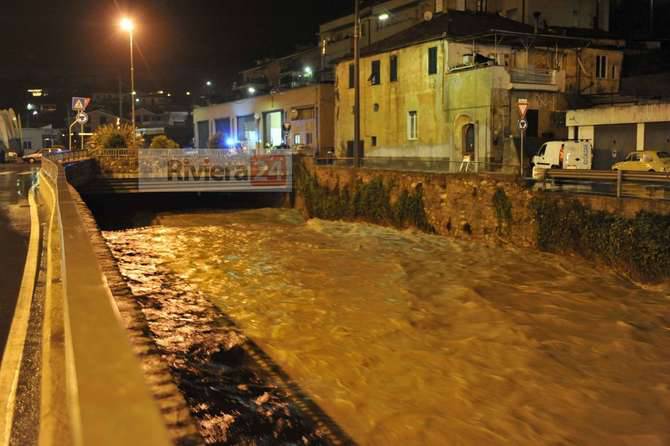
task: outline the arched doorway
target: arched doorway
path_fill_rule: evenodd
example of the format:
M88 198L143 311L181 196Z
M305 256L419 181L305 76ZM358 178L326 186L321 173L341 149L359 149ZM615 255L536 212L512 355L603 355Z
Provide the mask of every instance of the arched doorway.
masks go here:
M464 157L469 156L471 161L475 161L475 126L472 122L463 126L462 130L463 134L462 139L462 152Z

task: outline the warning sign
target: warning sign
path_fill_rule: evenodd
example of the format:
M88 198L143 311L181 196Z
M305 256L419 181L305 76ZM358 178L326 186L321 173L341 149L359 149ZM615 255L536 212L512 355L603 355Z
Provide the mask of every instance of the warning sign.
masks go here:
M519 99L518 102L518 107L519 113L521 120L524 120L526 116L528 109L529 105L528 104L528 99Z
M72 100L72 109L75 111L82 111L86 109L89 104L91 100L91 98L81 97L73 97Z

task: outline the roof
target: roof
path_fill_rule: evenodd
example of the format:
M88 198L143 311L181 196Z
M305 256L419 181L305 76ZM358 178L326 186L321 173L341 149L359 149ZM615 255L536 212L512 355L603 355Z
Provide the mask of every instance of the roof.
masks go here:
M455 38L488 33L494 30L500 30L524 33L533 33L534 27L494 14L481 13L453 10L449 10L446 14L436 14L432 20L420 23L406 30L367 47L360 52L364 56L405 47L413 44L450 37Z
M451 10L447 12L443 14L436 14L431 20L422 22L408 29L362 49L361 56L369 56L398 49L425 42L443 39L448 39L454 41L472 41L509 46L534 46L585 47L590 45L591 39L571 36L549 32L536 33L533 26L515 21L496 14ZM338 61L349 60L353 57L351 53Z

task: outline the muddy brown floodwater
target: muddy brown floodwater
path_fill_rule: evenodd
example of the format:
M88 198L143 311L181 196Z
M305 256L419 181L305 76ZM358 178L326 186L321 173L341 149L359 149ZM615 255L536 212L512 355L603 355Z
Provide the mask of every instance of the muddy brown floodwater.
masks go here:
M264 209L238 212L208 212L160 215L150 227L104 234L135 294L142 300L160 345L186 370L199 361L214 368L207 384L232 398L234 404L207 404L205 394L194 411L202 426L215 426L219 433L209 441L238 443L252 439L254 428L269 442L329 443L337 429L361 445L606 445L661 445L670 443L670 286L643 287L579 259L504 247L498 248L363 224L302 219L294 210ZM250 380L257 379L253 367L235 369L235 346L245 344L240 339L252 340L264 362L276 365L309 405L285 403L279 390L263 381L257 390L230 378L230 370L242 370ZM199 315L217 315L228 329L219 339L198 325ZM223 370L216 369L216 355L225 355ZM296 414L318 407L314 418ZM263 422L254 421L254 413L267 416Z

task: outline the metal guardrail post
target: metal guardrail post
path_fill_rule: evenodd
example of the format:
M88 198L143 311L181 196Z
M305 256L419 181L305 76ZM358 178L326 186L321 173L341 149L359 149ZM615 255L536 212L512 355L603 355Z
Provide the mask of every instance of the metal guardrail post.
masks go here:
M617 173L617 198L621 198L622 192L623 172L620 170L618 170Z

